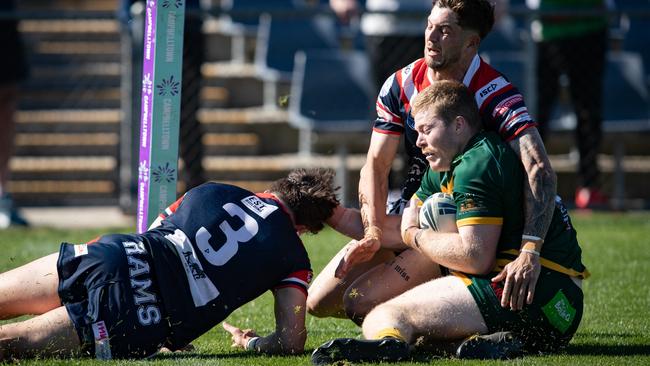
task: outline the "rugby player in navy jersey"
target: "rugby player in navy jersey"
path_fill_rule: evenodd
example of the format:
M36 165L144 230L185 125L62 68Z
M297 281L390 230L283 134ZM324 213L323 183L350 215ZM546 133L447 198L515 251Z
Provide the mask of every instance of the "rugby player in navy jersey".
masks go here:
M338 231L355 239L335 256L314 281L309 291L308 310L314 316L350 317L359 323L368 311L378 304L409 289L429 278L428 268L417 255L396 255L391 247L396 241L390 234L390 214L399 214L403 206L417 190L427 166L426 160L416 142L417 135L410 104L417 94L437 80L454 80L465 84L474 96L484 129L498 133L517 154L524 168L524 208L525 225L521 241L521 248L531 242L540 248L549 227L555 204L556 179L534 121L528 113L523 97L507 78L489 65L478 54L480 42L490 31L494 22L493 6L486 0L433 0L424 36L425 40L424 57L397 71L385 81L376 102L377 115L365 164L361 171L359 186L360 211L338 207L328 223ZM501 305L517 311L532 301L540 269L539 258L523 252L495 277L495 281L506 280ZM396 203L386 208L388 177L403 134L404 138L408 174L403 184L400 197ZM351 246L366 248L365 262L353 266L349 255Z
M177 351L222 321L233 311L269 290L273 291L275 303L276 332L262 337L224 322L224 328L231 333L234 346L265 353L287 353L302 352L306 338L305 321L307 286L312 274L309 258L298 234L320 231L338 203L331 169L298 169L272 184L268 192L256 194L232 185L208 183L192 189L167 209L148 231L142 234L106 234L89 243L76 245L63 242L59 252L42 258L0 275L0 320L27 314L39 315L28 320L0 326L0 359L77 355L101 358L140 358L152 355L162 347Z

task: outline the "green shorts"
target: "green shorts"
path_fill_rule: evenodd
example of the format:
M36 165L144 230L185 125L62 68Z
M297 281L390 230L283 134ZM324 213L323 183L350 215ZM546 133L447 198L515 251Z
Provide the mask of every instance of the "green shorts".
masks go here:
M504 282L494 283L490 280L496 273L486 276L474 276L456 272L451 273L464 281L477 304L490 333L501 331L512 331L519 335L529 352L556 352L567 346L577 329L581 320L583 311L583 294L581 289L568 275L542 268L536 287L533 303L525 306L521 311L514 311L502 307L500 303Z

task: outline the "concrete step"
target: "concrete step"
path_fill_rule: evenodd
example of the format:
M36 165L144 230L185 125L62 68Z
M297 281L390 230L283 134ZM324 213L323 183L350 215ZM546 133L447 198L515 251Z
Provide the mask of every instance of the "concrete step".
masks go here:
M105 12L115 11L119 5L119 0L95 0L91 1L79 0L55 0L51 1L31 0L22 0L17 3L18 9L23 10L50 10L54 9L59 10L68 10L81 11L96 12L100 11Z
M202 140L206 155L259 155L259 150L260 139L258 135L254 133L205 133Z
M75 87L60 89L55 89L27 88L21 92L19 103L19 108L28 110L33 109L87 108L100 109L119 108L121 104L121 91L119 87Z
M201 72L204 80L204 85L212 87L219 87L228 91L228 98L222 107L236 108L251 107L258 106L263 104L263 83L258 77L252 64L245 64L225 62L208 62L203 64Z
M230 93L228 89L222 86L202 86L200 93L201 106L204 108L222 108L227 106L228 101L230 98Z
M22 20L19 24L19 30L23 35L28 37L45 36L50 36L55 37L70 36L91 37L99 35L108 35L115 37L120 31L120 25L118 21L113 19L39 19L37 20L34 19L30 20Z
M119 139L119 135L116 133L99 132L101 133L18 133L15 138L15 156L77 156L82 155L91 148L94 154L114 156L118 153Z
M87 176L94 176L117 177L117 159L113 156L92 155L87 154L79 156L13 156L10 160L10 168L13 179L49 179L61 177L64 179L70 179L70 177Z
M101 85L120 86L121 66L119 62L88 62L90 63L54 65L50 64L44 65L34 65L30 67L30 78L24 83L24 87L30 87L34 85L41 87L84 87Z
M49 157L64 156L83 156L90 147L94 154L101 155L118 156L119 134L115 132L35 132L31 129L22 129L15 137L16 149L15 156L45 156ZM222 155L226 154L243 155L253 155L259 153L259 147L260 137L254 133L221 133L205 133L202 142L208 155Z
M19 110L16 114L17 123L16 128L17 133L31 134L68 133L112 133L119 134L121 118L121 113L119 109L89 109L85 110L81 109L74 110L64 109L44 109L39 110Z
M257 153L263 155L288 154L297 151L299 135L297 130L287 124L288 116L286 110L270 109L259 107L251 107L249 108L218 108L212 109L206 108L199 110L198 117L205 131L211 133L252 133L258 136Z
M120 41L100 41L94 42L85 40L83 41L66 41L56 40L54 41L48 41L38 42L29 46L32 55L31 59L35 59L34 64L64 64L88 62L120 62L121 56Z
M256 34L234 29L228 22L224 22L216 18L205 19L203 27L206 44L220 45L220 47L206 47L206 61L234 61L238 63L248 63L253 62L256 44Z

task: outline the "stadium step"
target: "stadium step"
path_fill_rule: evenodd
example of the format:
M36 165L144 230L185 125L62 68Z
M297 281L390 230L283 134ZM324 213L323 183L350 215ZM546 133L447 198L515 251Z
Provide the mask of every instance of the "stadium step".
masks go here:
M263 101L263 82L257 78L253 64L239 64L228 62L209 62L203 64L201 72L206 86L222 88L228 92L228 97L222 106L232 108L252 107L262 105Z
M22 20L19 24L19 31L24 35L29 35L34 36L38 35L54 37L58 38L62 35L66 35L67 40L70 36L82 39L87 39L88 34L97 35L107 34L112 37L120 31L119 24L116 20L112 19L40 19L38 20ZM115 12L116 8L110 10Z
M19 6L20 10L53 10L51 9L74 11L101 12L108 12L115 11L119 4L119 0L95 0L91 1L79 0L56 0L50 1L28 0L21 0Z
M34 156L73 156L87 149L92 149L94 154L109 155L113 156L116 155L119 142L119 134L112 132L86 133L26 133L20 132L15 137L15 154L21 156L29 155Z
M81 108L85 109L90 108L120 108L121 92L119 87L89 88L84 88L82 83L71 88L61 88L57 90L36 88L27 88L22 92L19 107L23 109L41 109L45 108L49 109L60 108Z
M217 44L221 47L206 47L206 60L210 62L215 61L234 61L237 63L246 63L253 62L256 44L256 35L241 30L235 29L228 23L215 18L205 20L203 27L206 44Z

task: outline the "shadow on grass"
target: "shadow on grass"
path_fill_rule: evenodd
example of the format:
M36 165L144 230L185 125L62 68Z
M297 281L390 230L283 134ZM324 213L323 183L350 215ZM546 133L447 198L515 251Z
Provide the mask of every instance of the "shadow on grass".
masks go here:
M194 359L241 359L243 360L253 358L258 358L263 354L252 352L228 353L207 353L185 352L175 352L173 353L161 353L157 355L152 359L157 360L171 360ZM290 355L282 355L287 358L294 357L301 357L307 354L306 351L305 353Z
M598 356L596 355L617 356L646 356L650 355L650 345L614 345L598 344L596 343L592 344L588 344L570 345L565 352L570 355L591 355Z

